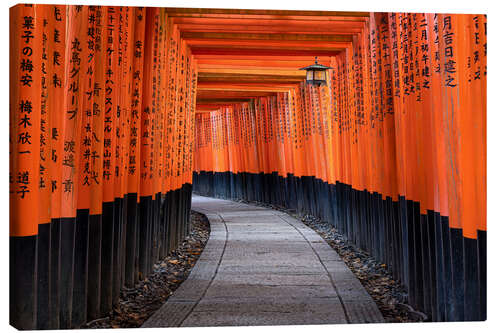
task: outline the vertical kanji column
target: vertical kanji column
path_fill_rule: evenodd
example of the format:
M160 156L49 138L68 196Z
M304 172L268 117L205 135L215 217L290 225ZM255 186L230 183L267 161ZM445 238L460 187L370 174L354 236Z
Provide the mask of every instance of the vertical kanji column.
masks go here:
M133 48L132 65L131 101L129 153L127 174L128 179L127 192L128 196L126 205L127 211L126 246L125 279L125 284L128 288L134 286L137 281L136 260L137 253L138 209L140 181L140 155L141 151L140 146L141 118L143 75L144 52L145 36L146 9L142 7L132 9L134 24Z
M10 9L10 85L11 89L10 98L10 237L10 324L19 329L36 329L36 290L35 286L36 276L36 249L39 215L39 193L38 188L40 172L40 131L41 121L40 106L41 75L37 74L41 72L42 33L43 21L36 19L37 13L34 5L18 5Z
M114 156L116 148L116 123L117 93L119 80L117 76L117 46L118 12L116 7L108 7L104 22L105 22L103 33L105 37L103 44L105 52L105 57L104 68L105 68L103 93L104 95L103 118L103 142L102 165L102 186L103 192L102 196L103 200L102 207L102 227L101 296L101 303L100 310L104 313L109 312L112 308L113 288L113 270L115 257L113 255L113 245L115 241L115 236L114 223L115 215L114 202L115 160Z
M40 22L41 30L41 67L39 72L41 85L39 90L40 96L40 160L38 189L39 193L39 212L37 250L37 328L41 329L45 329L49 328L50 306L49 288L50 244L50 206L51 200L49 182L49 160L48 156L50 148L50 144L48 135L50 126L49 119L48 98L49 80L49 48L52 44L48 36L52 26L52 20L50 20L50 10L49 6L41 5L35 5L37 16L36 20Z
M79 81L74 81L78 86L74 96L77 96L78 106L76 111L79 124L74 133L75 139L75 147L78 152L78 158L75 164L77 171L73 188L76 193L76 209L74 257L73 294L71 322L72 327L78 327L85 323L87 315L88 249L89 234L88 232L89 224L90 194L90 171L92 136L92 113L91 109L93 97L94 46L94 37L88 31L95 28L95 7L82 6L79 10L81 23L78 37L75 36L73 50L73 60L79 71L77 75ZM78 59L75 55L79 52Z
M103 190L103 162L104 140L104 124L105 102L106 40L107 7L97 5L89 15L89 22L94 19L94 28L89 27L90 41L89 47L93 52L93 79L88 88L87 99L91 93L92 103L87 106L92 115L91 132L87 135L91 138L90 155L90 171L88 176L90 185L89 233L88 290L87 312L89 320L97 319L101 314L101 295L103 291L101 287L103 254L102 248L103 238L102 226Z
M151 247L150 237L151 223L151 212L153 168L153 158L154 154L152 137L154 116L153 109L153 82L155 55L155 44L158 38L157 34L158 8L147 8L146 17L145 35L150 37L147 43L145 43L144 52L143 99L141 114L141 150L140 155L141 167L140 172L139 233L139 279L145 278L149 271L149 258Z
M59 111L64 108L65 98L65 70L67 61L65 52L66 34L67 7L62 5L50 6L48 19L52 22L52 26L48 32L48 65L47 69L49 73L47 104L49 116L49 136L50 148L48 169L49 173L51 198L50 207L51 220L50 233L50 310L49 327L53 329L59 328L60 320L60 275L61 239L60 232L62 193L62 159L64 148L63 127L64 113Z

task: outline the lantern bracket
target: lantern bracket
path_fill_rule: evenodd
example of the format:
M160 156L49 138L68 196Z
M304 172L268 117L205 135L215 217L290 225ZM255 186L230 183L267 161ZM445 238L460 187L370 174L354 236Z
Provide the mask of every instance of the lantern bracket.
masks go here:
M326 70L331 69L333 68L318 63L318 59L319 58L315 57L315 63L306 67L301 68L298 70L306 70L306 83L314 85L321 85L326 84Z

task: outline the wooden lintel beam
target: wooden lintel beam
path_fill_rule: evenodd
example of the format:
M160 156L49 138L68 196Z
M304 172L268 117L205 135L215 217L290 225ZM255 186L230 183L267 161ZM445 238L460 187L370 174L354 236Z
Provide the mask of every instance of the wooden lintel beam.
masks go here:
M221 62L216 61L212 62L198 62L198 71L202 72L206 69L228 68L243 69L253 68L254 69L261 69L284 70L295 70L311 65L314 61L310 60L306 62L298 62L286 63L272 62L268 62L268 63L256 61L252 64L250 60L248 63L234 62L229 62L225 61Z
M264 94L272 92L285 92L295 88L298 86L298 83L290 83L286 84L278 83L269 84L263 83L248 84L232 83L226 83L222 84L214 84L206 85L202 84L198 86L197 91L200 97L206 96L223 95L237 95L241 96L251 92L253 94L257 93L260 94Z
M204 79L198 80L198 84L203 83L209 83L232 84L239 83L244 84L250 84L254 83L261 84L263 83L268 84L288 84L288 85L301 83L305 78L297 79L275 79L257 78L259 77L251 79L234 79L232 80L224 78L216 78L208 80Z
M251 26L255 25L268 26L277 26L286 27L291 29L296 28L310 27L314 26L320 28L326 29L331 28L344 28L348 29L353 28L364 28L367 21L365 18L361 19L349 20L344 18L340 20L337 19L333 20L315 20L316 17L306 20L300 20L289 18L279 18L273 17L269 18L263 17L237 16L239 17L172 17L172 23L176 25L193 24L199 24L206 25L207 27L215 25L224 26L234 25L238 26L246 25Z
M179 16L183 15L188 16L198 16L203 15L207 16L214 15L221 15L225 16L229 15L262 16L291 16L295 17L299 16L310 17L352 17L356 18L365 17L369 17L369 12L336 11L322 11L300 10L280 10L262 9L264 10L256 9L236 9L214 8L181 8L167 7L166 10L169 16Z
M195 113L208 113L216 111L217 111L221 108L212 108L214 107L207 109L197 109L196 108Z
M220 47L191 47L191 51L193 55L235 55L258 56L260 55L271 56L334 56L346 49L344 48L319 49L313 48L285 48L287 49L276 47L270 48L240 47L236 48Z
M210 87L225 87L230 86L250 88L255 87L273 87L278 85L281 86L287 86L287 87L291 86L296 85L296 82L292 83L278 83L270 82L272 83L266 82L253 82L249 83L235 82L225 82L227 83L222 82L206 81L201 81L203 82L198 82L197 88Z
M197 40L201 39L208 40L228 39L233 40L255 40L264 41L268 40L291 41L304 41L327 42L340 42L345 43L352 42L352 35L329 35L307 34L294 34L272 33L243 33L221 32L181 32L181 38L188 40Z
M252 96L270 96L276 93L273 91L261 91L253 89L243 90L225 90L221 89L219 90L210 91L206 90L202 90L198 91L197 97L202 99L205 98L220 98L239 97L237 98Z
M224 73L233 74L239 74L262 75L275 75L288 76L301 77L301 76L305 78L307 72L303 70L293 69L285 69L279 70L275 69L253 68L249 67L247 68L203 68L198 70L198 74L203 73L207 73L226 74Z
M215 47L238 48L258 48L267 49L271 48L292 49L310 48L331 50L329 49L344 49L352 45L352 42L338 41L325 41L321 42L315 41L303 41L295 40L297 41L285 40L241 40L219 39L205 39L193 39L185 40L186 44L192 47Z
M283 82L291 82L291 83L303 81L305 77L301 76L294 76L272 75L239 74L225 73L224 74L218 73L204 73L202 72L198 74L198 83L209 82L215 82L219 83L224 82L237 82L241 83L248 82L268 82L272 83Z
M363 26L353 26L336 24L335 26L319 26L315 24L294 26L290 26L285 24L281 25L267 25L247 24L243 25L229 24L178 24L179 30L183 32L221 32L244 33L269 33L292 34L303 34L326 35L350 35L362 32Z
M199 110L210 110L215 111L219 109L220 109L221 105L216 103L197 103L196 105L196 109ZM225 103L223 104L229 105L229 103Z
M274 93L279 92L286 92L290 90L298 87L298 85L291 85L289 86L264 87L258 88L259 87L245 89L236 87L232 87L212 89L211 88L201 89L199 96L208 98L214 96L214 97L221 96L239 96L239 97L247 95L262 95Z
M273 87L262 87L260 88L256 87L251 89L245 88L229 87L225 88L209 87L197 88L197 90L201 91L205 91L218 92L220 91L235 92L253 93L258 92L285 92L291 89L293 87L284 87L277 86Z
M282 55L248 55L244 54L240 55L235 54L221 55L201 54L194 56L198 63L205 61L209 61L214 60L223 62L242 61L261 61L265 62L269 61L292 62L312 62L316 59L314 56L288 55L290 56ZM330 56L324 56L322 57L318 57L318 61L322 63L326 63L330 61Z
M251 101L252 97L247 97L249 98L225 99L203 99L197 100L197 103L208 104L227 104L238 103L247 102Z

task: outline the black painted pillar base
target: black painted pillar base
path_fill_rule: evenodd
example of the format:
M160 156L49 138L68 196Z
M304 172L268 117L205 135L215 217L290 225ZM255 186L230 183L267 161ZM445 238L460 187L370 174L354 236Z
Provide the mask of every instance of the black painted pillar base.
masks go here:
M478 247L479 269L479 287L480 307L479 320L483 320L483 321L487 319L487 251L486 253L487 245L487 231L478 230Z
M50 329L49 325L50 311L49 277L50 267L50 223L38 225L37 250L37 257L36 270L37 282L36 291L37 289L36 303L37 311L36 309L37 316L36 317L37 329Z
M75 229L74 267L73 284L73 293L71 323L71 328L78 328L87 321L87 300L88 264L88 253L89 231L89 210L86 209L77 210Z
M114 259L113 252L113 244L115 239L114 226L114 202L104 202L102 207L102 227L101 250L101 290L100 297L101 295L100 311L103 315L108 314L112 309L112 296L113 274Z
M464 318L465 321L475 321L480 320L480 314L479 269L478 246L478 241L475 239L465 237L463 238L464 254L464 309L465 307Z
M130 288L135 285L136 253L136 248L138 212L137 193L130 193L127 195L126 204L125 202L127 213L126 236L125 263L125 286Z
M9 312L10 316L9 320L11 325L20 330L31 330L36 329L36 296L36 275L35 266L36 256L37 236L29 236L19 237L11 236L9 242L9 251L10 255L9 268L9 278L10 282L9 289Z
M114 235L112 252L114 257L113 264L112 294L112 304L114 305L118 302L121 286L122 256L121 256L123 225L123 198L115 198L114 202L114 206L113 231Z
M61 218L60 227L60 236L61 234L60 243L60 268L61 272L60 279L60 328L65 329L72 328L71 322L73 294L74 257L75 247L75 240L76 218Z
M148 263L149 265L150 245L150 219L151 214L150 212L151 208L152 196L141 196L139 204L139 226L138 230L139 236L139 280L143 280L147 276L149 272Z
M452 251L451 253L452 267L453 295L452 312L452 317L451 321L464 321L465 317L465 311L464 296L465 298L464 289L464 249L462 229L450 228L450 240Z
M169 214L170 218L169 219L170 223L169 234L170 234L169 241L169 252L173 251L176 247L177 222L178 214L178 195L176 190L172 190L168 193L170 193L170 206L171 208Z
M97 214L95 215L89 215L89 226L88 265L88 289L87 312L88 321L100 318L101 312L100 308L101 292L101 261L102 239L102 214Z
M50 247L50 274L49 272L50 284L49 288L50 292L50 306L49 327L52 329L59 329L60 313L60 308L59 304L60 300L60 239L60 219L51 219L50 232L51 233L50 240L51 244Z

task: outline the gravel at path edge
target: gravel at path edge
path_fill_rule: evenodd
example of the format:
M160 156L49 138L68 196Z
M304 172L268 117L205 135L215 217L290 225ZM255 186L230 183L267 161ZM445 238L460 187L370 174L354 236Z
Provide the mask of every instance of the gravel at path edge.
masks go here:
M157 311L188 276L191 270L204 248L210 234L210 228L208 220L203 214L191 211L190 220L190 235L181 243L179 247L162 260L156 263L153 268L153 272L133 288L123 288L120 294L119 301L108 316L88 322L81 327L94 329L103 328L133 328L140 327L153 313Z
M424 313L414 310L408 303L408 296L406 288L398 281L394 280L387 268L387 265L378 261L368 253L360 249L352 244L329 223L321 220L311 215L301 216L294 211L273 205L256 202L249 202L245 200L235 200L243 203L270 208L284 212L301 221L319 234L339 255L355 275L376 303L386 322L393 323L423 322L430 320Z

